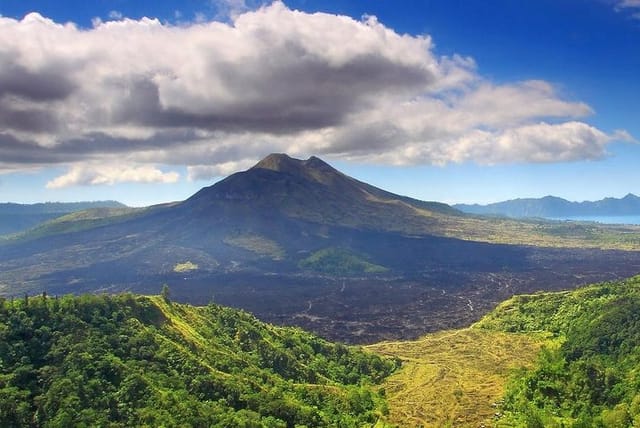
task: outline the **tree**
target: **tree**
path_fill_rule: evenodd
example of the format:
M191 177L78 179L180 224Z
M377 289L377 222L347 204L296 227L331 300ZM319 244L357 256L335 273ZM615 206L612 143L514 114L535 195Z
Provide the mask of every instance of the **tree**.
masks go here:
M166 283L162 286L161 295L161 296L165 302L170 303L170 291L169 287Z

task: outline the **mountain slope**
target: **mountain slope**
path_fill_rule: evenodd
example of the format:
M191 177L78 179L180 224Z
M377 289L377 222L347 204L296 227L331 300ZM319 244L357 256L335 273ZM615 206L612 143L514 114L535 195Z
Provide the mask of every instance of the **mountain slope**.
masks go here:
M474 205L462 204L453 205L456 208L467 213L489 215L500 215L517 218L533 217L552 218L587 216L617 216L640 215L640 197L633 194L629 194L620 199L612 198L607 198L597 201L571 202L564 199L552 196L547 196L538 199L532 198L518 199L484 205L472 204Z
M205 305L214 294L217 302L250 310L263 320L300 325L322 335L347 342L368 343L381 339L414 338L428 331L463 326L475 321L499 301L516 293L573 287L585 283L632 275L640 269L640 228L554 222L522 221L465 215L443 204L418 201L381 190L342 174L318 158L299 160L280 154L271 155L247 171L236 173L181 202L136 209L112 209L71 214L0 242L0 295L49 294L131 291L147 294L157 293L164 282L173 286L176 299Z
M327 228L342 228L417 236L437 236L482 242L569 248L599 248L633 250L640 249L640 227L581 224L547 221L523 221L467 215L445 204L420 201L388 192L346 176L316 157L305 160L294 159L284 154L271 154L247 171L236 173L209 187L204 188L183 202L154 207L127 227L125 233L150 231L154 238L160 231L165 242L188 241L187 247L208 247L240 234L252 234L286 246L298 239L299 234L314 236L327 236ZM76 230L71 222L66 222L67 231L57 225L40 227L37 236L55 235ZM291 250L318 250L303 246ZM25 234L23 239L30 239L33 235ZM98 226L109 225L101 221ZM119 223L121 218L112 217Z
M510 427L622 427L637 426L640 419L640 277L634 277L627 280L595 284L571 291L517 295L505 301L470 328L429 334L417 341L380 343L366 347L377 353L403 360L402 368L384 381L384 386L389 404L389 421L404 426L449 426L470 427L487 426Z
M38 297L0 302L0 423L3 427L22 426L259 426L274 427L313 426L371 426L383 415L384 401L372 386L394 370L396 363L356 349L330 343L297 329L278 328L261 323L248 314L220 306L194 307L169 302L159 297L126 296L90 296L54 298Z
M247 171L234 174L214 185L203 189L182 204L181 208L194 214L219 210L227 216L241 217L252 223L285 219L335 227L344 227L416 235L431 235L483 242L558 247L577 247L631 249L640 249L640 227L600 226L541 221L520 221L466 215L456 209L441 203L420 201L388 192L346 176L316 157L305 160L294 159L284 154L271 154Z
M290 219L306 221L321 225L341 226L400 232L418 232L420 227L424 233L431 215L459 215L458 211L445 204L419 201L387 192L356 180L341 173L317 157L312 157L307 160L297 160L283 154L271 154L247 171L234 174L214 185L201 190L182 204L181 209L203 212L222 205L227 211L236 210L244 216L264 214L272 216L277 213Z
M502 304L479 324L478 328L503 330L526 333L545 331L556 337L558 345L545 348L533 368L523 372L513 379L505 396L504 423L518 426L594 426L617 427L636 426L640 420L640 376L638 369L640 362L640 276L628 280L593 285L571 292L518 296Z
M493 426L496 404L502 398L510 375L516 370L525 367L533 367L537 355L545 341L542 337L472 328L449 330L427 335L415 341L397 342L384 342L368 346L367 349L384 356L401 359L402 368L386 379L383 385L389 408L388 421L402 427L428 426L437 427L449 426L474 428L484 426Z
M0 235L4 235L16 233L23 231L45 222L64 215L75 212L99 208L126 208L126 206L116 201L96 201L92 202L58 203L17 204L13 203L0 203Z

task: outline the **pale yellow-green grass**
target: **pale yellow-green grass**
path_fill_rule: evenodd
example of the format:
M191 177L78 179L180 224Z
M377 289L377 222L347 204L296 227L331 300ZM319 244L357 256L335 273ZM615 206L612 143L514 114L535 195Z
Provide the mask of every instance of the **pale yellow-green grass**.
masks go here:
M484 330L471 327L460 330L446 331L428 335L416 341L386 342L368 346L369 350L385 356L398 357L403 361L402 368L386 380L384 387L390 410L388 421L401 427L467 427L492 426L495 414L499 411L494 403L501 400L506 382L516 368L532 366L541 347L547 341L544 337Z
M617 249L624 250L640 250L640 226L626 225L607 225L592 223L549 221L539 219L521 220L475 216L456 216L434 215L423 210L415 211L431 221L430 227L433 233L438 235L467 240L503 244L531 245L545 247Z
M174 266L173 271L177 273L182 273L196 270L200 267L198 265L190 261L187 261L182 263L178 263Z
M223 240L226 244L250 251L262 256L268 257L274 260L281 260L285 257L285 252L277 242L256 234L241 234L227 237Z

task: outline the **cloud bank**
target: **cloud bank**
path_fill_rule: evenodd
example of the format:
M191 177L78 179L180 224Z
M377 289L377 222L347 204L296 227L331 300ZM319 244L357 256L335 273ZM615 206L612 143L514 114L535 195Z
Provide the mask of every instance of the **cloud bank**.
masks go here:
M47 183L46 187L51 189L81 185L90 185L113 184L125 182L156 183L173 183L177 182L179 178L179 174L172 172L165 173L158 169L148 165L133 167L118 165L105 165L101 164L91 165L84 164L82 165L75 165L65 174L54 179Z
M281 2L233 16L232 22L209 22L174 26L152 19L131 20L114 14L115 21L97 22L92 29L81 29L72 24L58 24L33 12L21 20L0 17L0 170L67 165L69 172L49 183L49 187L129 181L174 182L178 174L162 172L157 165L186 166L191 179L211 178L249 164L270 152L287 152L296 156L325 155L365 162L401 165L412 164L551 162L603 158L608 144L618 138L579 120L593 113L587 104L563 98L554 86L541 80L496 84L481 77L472 58L437 56L430 37L399 34L370 16L358 21L348 17L321 13L310 14L289 9ZM126 169L96 168L97 164L126 165ZM244 8L243 1L231 3Z

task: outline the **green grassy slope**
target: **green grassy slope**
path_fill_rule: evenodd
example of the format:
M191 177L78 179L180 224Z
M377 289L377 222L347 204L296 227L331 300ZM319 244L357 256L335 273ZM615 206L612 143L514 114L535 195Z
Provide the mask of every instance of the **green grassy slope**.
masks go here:
M13 235L5 236L4 238L7 242L24 240L25 241L55 235L83 231L128 220L141 215L152 210L152 208L140 208L118 207L116 208L95 208L66 214L45 222L41 223L30 229Z
M343 248L336 248L332 247L323 249L313 253L308 257L299 262L299 267L306 270L310 270L326 274L346 276L364 274L382 273L388 271L385 267L371 263L364 258L365 256L359 255Z
M27 230L45 222L70 213L99 208L126 208L126 206L116 201L94 201L92 202L81 202L67 203L53 202L30 204L4 203L0 203L0 240L5 235L15 234Z
M544 348L533 369L524 371L514 378L507 390L500 426L562 427L623 427L640 425L640 276L625 281L597 284L571 292L518 296L504 303L478 324L479 328L527 333L545 331L556 336L558 345Z
M515 427L622 427L640 426L640 276L623 281L597 284L572 291L516 296L506 301L470 328L430 334L415 342L384 342L367 348L384 356L396 357L403 361L402 368L386 379L383 385L389 405L389 421L400 426Z
M383 425L379 420L385 410L385 401L372 387L395 369L397 363L358 349L330 343L298 329L276 327L264 324L244 312L218 306L196 307L169 302L159 297L145 297L126 294L117 296L90 296L53 298L35 297L0 302L0 427L35 426L57 427L80 426L215 426L259 427L330 426L353 427Z

